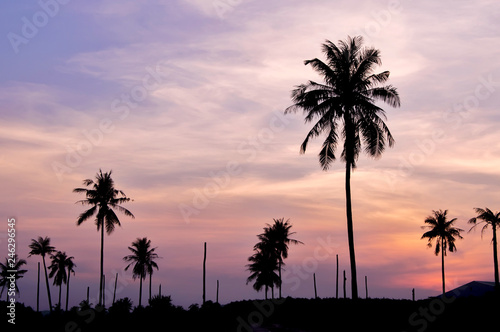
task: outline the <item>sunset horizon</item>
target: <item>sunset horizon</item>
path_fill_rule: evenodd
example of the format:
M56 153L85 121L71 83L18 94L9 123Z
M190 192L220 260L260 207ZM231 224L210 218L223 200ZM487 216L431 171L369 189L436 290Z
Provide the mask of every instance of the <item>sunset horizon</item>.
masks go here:
M77 203L87 197L72 190L87 187L83 181L111 171L115 187L131 200L119 204L134 214L134 219L115 209L121 225L104 238L105 306L111 307L117 275L116 299L130 298L135 308L139 302L139 284L124 260L133 241L147 237L158 256L152 279L152 294L170 296L173 304L188 309L191 304L202 304L204 242L207 246L206 275L206 299L215 302L218 281L220 304L264 298L264 291L256 292L248 281L247 263L265 226L280 218L289 221L293 237L305 244L290 246L282 271L282 297L314 298L313 273L319 298L336 298L336 256L339 260L339 298L343 298L343 270L347 277L347 298L351 298L351 273L346 216L346 163L341 157L343 140L339 139L334 160L324 172L318 158L326 133L311 139L305 153L300 153L300 146L313 126L301 111L284 114L286 109L294 104L292 91L310 80L323 83L323 78L304 60L327 60L321 46L329 41L335 44L360 35L364 46L380 50L381 65L374 66L375 73L391 72L385 84L396 88L402 105L396 108L377 100L396 144L374 158L365 154L365 141L350 175L358 296L365 299L365 275L369 298L400 299L422 299L442 295L441 256L422 238L424 222L434 211L447 210L448 219L457 218L453 226L463 230L455 243L457 250L445 256L446 292L473 281L494 282L492 228L470 230L478 208L500 211L500 136L499 131L500 77L497 2L485 0L478 3L389 1L382 3L342 1L334 6L326 1L311 2L214 1L192 0L108 3L53 0L27 1L0 4L2 42L0 92L2 129L0 133L1 197L0 260L7 258L8 219L15 218L16 255L27 261L23 278L17 280L16 301L36 309L38 255L29 256L31 240L47 236L55 249L74 257L75 273L71 274L69 308L77 306L88 297L93 305L98 304L101 239L93 216L77 226L78 216L92 206ZM40 312L49 310L42 265L40 279ZM149 276L142 282L142 305L148 304ZM59 287L49 280L53 306L58 300ZM62 286L62 308L66 300L66 287Z

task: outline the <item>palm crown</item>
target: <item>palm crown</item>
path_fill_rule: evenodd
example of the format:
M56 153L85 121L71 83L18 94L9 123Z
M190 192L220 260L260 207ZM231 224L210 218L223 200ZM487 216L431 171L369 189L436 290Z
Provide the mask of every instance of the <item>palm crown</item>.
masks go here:
M436 239L435 251L435 255L438 255L442 249L445 257L448 250L453 253L456 249L455 241L457 237L461 239L463 238L459 233L464 230L453 227L453 223L458 219L454 218L448 221L447 218L447 210L444 211L441 210L437 211L433 211L433 216L430 216L425 219L426 226L421 226L424 228L429 228L431 229L422 235L421 239L428 238L428 247L432 247L432 241Z
M39 255L43 257L45 257L45 255L49 254L49 255L55 252L55 247L51 246L50 243L50 238L48 237L42 238L40 235L37 240L33 239L29 246L30 250L28 258L32 255Z
M86 187L91 186L91 189L81 188L75 188L72 192L79 193L83 193L86 195L86 199L75 202L85 205L91 205L92 207L79 215L77 221L77 225L79 225L96 214L95 222L98 230L103 226L103 222L107 233L110 234L114 231L115 225L121 226L120 222L113 209L115 209L133 218L135 217L129 210L119 205L130 200L130 198L127 198L123 191L114 188L114 181L111 177L112 171L103 174L101 169L96 176L96 181L89 179L84 180L83 183Z
M326 132L326 137L319 155L319 160L323 169L327 170L332 162L336 159L335 150L338 144L340 134L344 141L341 159L355 169L357 159L361 150L362 141L365 145L365 150L370 156L379 157L385 148L386 142L392 147L394 140L388 128L384 123L385 115L384 110L375 104L378 99L394 107L400 106L400 100L396 89L390 85L384 86L377 86L388 81L390 72L386 71L377 74L373 73L375 65L381 65L380 53L378 49L362 47L362 37L358 36L344 41L339 41L339 46L327 40L323 45L323 51L328 59L326 63L318 59L306 60L305 65L310 64L323 78L325 83L318 83L313 81L297 86L292 93L294 104L286 109L285 113L303 110L306 123L315 121L314 125L307 135L300 148L301 153L305 152L310 139Z

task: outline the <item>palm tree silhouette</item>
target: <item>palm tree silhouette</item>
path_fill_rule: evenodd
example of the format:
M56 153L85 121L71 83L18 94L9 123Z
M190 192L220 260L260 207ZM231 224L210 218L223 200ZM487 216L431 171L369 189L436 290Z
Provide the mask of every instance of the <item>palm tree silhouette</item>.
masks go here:
M75 202L84 205L89 205L93 207L80 214L77 220L77 225L79 225L96 214L96 222L97 230L101 232L100 272L99 305L102 305L103 285L104 236L104 227L108 235L114 231L116 225L121 226L120 222L113 208L131 217L135 218L131 212L119 204L127 202L131 199L127 198L123 191L114 188L114 182L111 177L112 171L103 174L101 170L96 175L96 181L89 179L84 180L83 184L88 187L91 186L91 189L81 188L75 188L72 192L79 193L85 193L86 199Z
M137 238L136 241L132 242L132 246L127 248L133 253L130 255L128 255L123 258L125 262L131 262L125 267L125 271L127 271L129 267L133 265L133 279L140 278L139 301L139 306L141 306L142 292L142 281L146 278L146 274L150 272L150 277L152 274L153 268L159 269L154 259L158 258L158 255L154 252L156 248L151 248L151 241L145 237L143 238Z
M65 252L58 251L56 254L51 256L52 262L49 268L50 272L49 277L54 279L53 284L59 286L58 308L61 309L61 301L62 285L63 283L67 285L67 292L69 285L69 279L68 272L73 271L73 267L75 266L73 262L74 257L72 256L68 257Z
M33 239L29 247L31 250L28 257L32 255L41 255L45 273L45 278L48 297L49 305L49 309L52 313L52 304L49 285L48 279L47 270L45 259L45 255L50 255L55 252L55 248L50 245L50 238L48 237L42 238L40 235L37 240Z
M305 122L316 122L307 135L300 148L300 153L305 153L309 140L326 132L326 136L319 154L319 161L322 169L326 171L335 160L335 151L339 142L339 134L344 141L341 159L346 163L345 174L346 210L352 285L352 298L357 300L358 294L355 255L350 183L351 171L356 168L356 163L363 146L366 153L372 157L380 157L386 146L386 141L390 147L394 144L394 140L385 122L385 111L374 103L379 100L388 104L393 107L400 107L400 100L396 88L389 85L385 86L378 86L389 79L389 70L377 74L373 73L375 66L381 64L380 51L376 49L362 46L363 38L359 36L353 38L348 37L347 41L340 41L338 46L328 40L322 45L322 49L327 59L326 63L318 59L306 60L305 65L309 65L324 78L324 83L319 83L312 81L298 86L292 92L291 98L295 104L285 109L285 114L292 112L303 111L305 115Z
M260 242L256 244L255 248L257 249L262 248L275 251L275 255L278 259L279 295L280 299L282 296L282 282L281 271L284 264L283 260L288 257L289 244L303 244L303 242L289 238L296 232L289 232L292 226L289 222L289 219L285 221L283 217L279 219L273 219L274 223L273 225L268 224L264 229L264 233L258 235Z
M468 221L470 224L474 224L469 231L469 232L478 225L482 223L485 223L481 231L481 238L484 231L490 224L493 230L493 240L492 238L493 246L494 270L495 278L495 289L498 290L500 289L499 276L498 258L497 249L497 240L496 231L497 227L500 227L500 212L493 213L490 209L487 208L483 209L479 208L475 208L475 210L478 215L477 217L472 218ZM482 220L479 223L478 220Z
M73 261L74 257L73 256L66 258L67 277L67 281L66 285L67 287L66 292L67 290L66 299L65 309L66 311L68 310L69 292L69 286L71 273L75 274L74 268L76 267L76 266Z
M273 290L275 285L279 285L280 281L278 274L275 273L278 268L278 258L275 250L267 251L263 245L260 249L255 249L256 252L250 257L248 259L251 263L247 265L247 270L251 272L251 274L247 279L246 284L255 280L253 287L258 293L265 286L265 299L268 300L268 290L270 286Z
M10 285L10 280L8 279L13 273L7 271L18 271L14 274L15 282L15 289L18 294L19 290L17 280L24 277L23 276L28 270L22 270L21 267L27 264L27 261L23 259L19 259L17 254L14 254L12 259L16 262L14 263L7 258L5 260L5 264L0 262L0 284L1 288L0 293L0 299L2 295L5 288L9 283ZM8 300L8 290L6 293L6 300Z
M436 257L441 251L442 261L442 286L443 296L445 293L445 281L444 258L445 255L446 257L447 247L450 252L456 251L455 241L456 237L462 239L463 237L459 234L464 230L453 227L453 223L458 219L454 218L448 221L447 218L447 210L444 211L440 210L438 211L433 211L433 215L426 218L424 222L429 225L422 226L422 229L428 228L429 230L422 235L421 239L428 238L428 247L432 247L432 241L436 239L435 252Z

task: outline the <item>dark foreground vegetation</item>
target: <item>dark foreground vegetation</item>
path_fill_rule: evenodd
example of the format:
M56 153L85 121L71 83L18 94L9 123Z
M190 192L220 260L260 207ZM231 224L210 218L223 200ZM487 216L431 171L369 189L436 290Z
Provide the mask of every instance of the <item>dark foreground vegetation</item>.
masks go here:
M229 303L223 306L209 301L203 306L192 305L188 310L172 304L169 297L156 298L150 305L129 311L130 305L117 305L105 310L86 307L75 307L66 312L55 310L51 314L44 316L19 303L16 307L15 326L8 322L7 301L0 302L1 322L1 331L17 330L28 331L65 331L69 332L100 331L252 331L252 326L265 328L270 331L431 331L496 330L499 324L497 319L500 308L500 298L498 294L491 293L480 297L458 298L438 298L415 301L384 299L360 299L356 301L348 299L312 299L250 300Z

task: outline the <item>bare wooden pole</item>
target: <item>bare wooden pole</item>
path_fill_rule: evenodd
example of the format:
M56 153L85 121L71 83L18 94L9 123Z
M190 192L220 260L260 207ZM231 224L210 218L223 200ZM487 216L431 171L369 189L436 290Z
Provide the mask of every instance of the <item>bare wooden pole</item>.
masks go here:
M365 297L367 300L368 296L368 292L367 281L367 276L365 276L365 295L366 293Z
M339 266L338 253L336 256L336 299L338 299L338 290L339 274Z
M159 286L159 296L161 299L161 283Z
M87 302L90 306L89 299L89 285L87 288Z
M343 279L344 277L343 283L344 299L346 299L346 274L345 270L343 270Z
M413 288L412 291L412 300L415 301L415 288Z
M202 295L203 304L205 304L206 298L206 241L204 244L204 251L203 268L203 297Z
M216 303L219 303L219 280L217 280L217 286L216 299Z
M313 273L314 286L315 298L315 299L318 298L317 294L316 279L315 273Z

